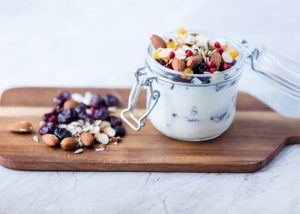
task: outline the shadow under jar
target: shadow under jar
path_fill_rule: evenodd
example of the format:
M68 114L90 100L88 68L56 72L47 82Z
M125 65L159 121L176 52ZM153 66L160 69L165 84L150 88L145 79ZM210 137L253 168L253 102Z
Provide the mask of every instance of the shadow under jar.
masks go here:
M230 46L238 50L240 54L236 59L236 63L228 70L211 74L187 74L185 75L191 77L191 81L185 81L180 77L182 73L170 69L158 63L152 56L153 46L149 45L146 56L146 66L137 70L135 74L136 78L136 82L132 89L129 99L128 108L123 110L121 114L122 119L134 130L139 131L145 124L148 117L154 127L163 134L174 139L189 141L202 141L212 139L219 136L228 129L234 120L236 108L237 86L242 73L242 67L245 61L240 44L217 34L210 34L212 39L221 39ZM134 115L135 106L141 89L147 89L147 106L145 114L138 118ZM125 116L128 112L131 119L135 124L128 120Z

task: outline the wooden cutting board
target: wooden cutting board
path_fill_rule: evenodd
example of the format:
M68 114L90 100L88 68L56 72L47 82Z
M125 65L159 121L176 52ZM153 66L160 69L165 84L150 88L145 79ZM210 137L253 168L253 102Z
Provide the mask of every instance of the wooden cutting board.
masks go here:
M19 135L6 132L7 125L22 118L32 122L36 131L40 120L40 115L49 109L33 106L49 106L54 95L62 89L51 88L21 88L7 91L3 93L1 103L0 112L0 162L3 166L14 169L33 170L60 170L83 171L140 171L185 172L255 172L267 164L285 145L300 143L299 130L300 120L293 120L280 116L252 97L248 95L240 93L238 99L238 111L234 122L229 130L217 139L205 142L184 142L171 139L162 135L148 123L142 131L134 132L127 128L128 134L121 144L115 145L109 145L104 152L96 152L89 148L82 154L75 154L58 149L51 149L41 143L37 143L32 140L33 135ZM129 89L88 89L99 93L113 92L118 95L125 105ZM86 91L87 89L73 89L70 91ZM30 107L12 107L10 106L32 106ZM144 97L139 104L141 108ZM22 96L22 103L18 100ZM143 112L143 108L139 112Z

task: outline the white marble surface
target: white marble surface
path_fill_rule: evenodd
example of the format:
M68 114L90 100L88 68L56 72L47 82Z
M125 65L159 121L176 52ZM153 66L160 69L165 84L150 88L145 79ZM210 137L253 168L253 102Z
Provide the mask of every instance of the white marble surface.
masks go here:
M276 1L218 1L214 0L170 1L64 1L60 0L48 1L10 1L0 0L0 90L16 86L72 86L127 87L131 86L135 69L143 64L148 38L153 32L158 33L183 26L195 29L204 29L210 31L218 31L235 38L246 38L255 46L265 46L296 58L300 56L299 4L297 0ZM300 146L294 145L284 149L273 162L259 172L250 174L164 173L97 173L75 172L31 172L10 170L0 167L0 213L218 213L300 213L300 207L300 154ZM246 71L239 88L255 95L286 115L299 117L299 102L280 97L278 93L258 78Z

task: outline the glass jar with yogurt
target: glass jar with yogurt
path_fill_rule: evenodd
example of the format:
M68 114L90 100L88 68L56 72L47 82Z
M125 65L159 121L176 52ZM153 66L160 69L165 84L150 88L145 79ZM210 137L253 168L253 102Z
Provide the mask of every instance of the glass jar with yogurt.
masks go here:
M121 112L121 117L133 130L138 131L145 125L148 117L154 127L163 134L169 137L180 140L189 141L202 141L216 138L226 131L231 125L234 119L236 110L237 90L237 86L242 73L242 68L246 59L250 57L252 64L255 54L250 52L245 53L245 43L240 43L218 34L206 34L211 41L220 41L227 46L238 51L239 55L235 59L235 63L224 71L196 73L185 73L171 69L159 63L153 56L155 49L151 43L148 47L146 55L146 65L135 72L136 80L129 97L128 107ZM138 119L134 113L135 106L141 89L147 89L147 95L146 112ZM128 112L130 120L125 116Z

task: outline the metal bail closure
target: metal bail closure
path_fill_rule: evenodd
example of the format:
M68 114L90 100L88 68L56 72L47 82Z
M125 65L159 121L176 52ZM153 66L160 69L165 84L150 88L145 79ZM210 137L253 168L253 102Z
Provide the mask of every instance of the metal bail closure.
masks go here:
M293 69L288 68L284 65L283 58L274 53L272 53L264 49L258 50L260 49L255 48L252 50L250 49L247 41L243 40L241 43L244 47L248 53L248 59L250 59L250 64L252 71L253 71L260 75L265 79L270 81L280 88L286 94L300 101L300 87L299 83L300 79L300 74ZM297 68L299 65L297 62Z
M128 125L135 131L139 131L143 126L145 126L147 118L157 103L158 100L160 96L160 92L156 90L153 90L153 88L152 84L154 80L157 81L157 77L148 77L147 74L146 69L149 67L145 66L143 67L138 69L135 74L136 80L136 81L130 93L128 100L128 106L126 109L122 110L121 115L122 120ZM139 118L137 118L134 114L134 112L139 95L140 91L144 88L149 88L150 95L148 98L147 108L145 113ZM126 116L126 115L129 111L129 113L130 118L134 121L135 124L128 120Z

